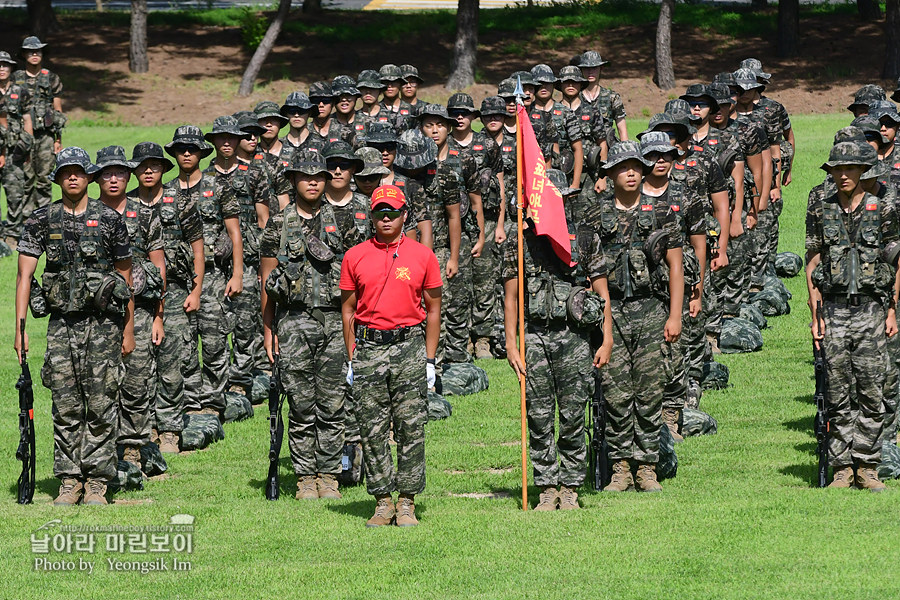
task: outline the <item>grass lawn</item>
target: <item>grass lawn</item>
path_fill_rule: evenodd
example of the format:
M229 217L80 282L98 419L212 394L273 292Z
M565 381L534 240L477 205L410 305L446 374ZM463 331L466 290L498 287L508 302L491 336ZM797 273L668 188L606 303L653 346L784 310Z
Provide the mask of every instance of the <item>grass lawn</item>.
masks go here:
M689 439L678 447L678 478L663 482L665 493L653 495L581 493L582 511L547 514L520 511L519 388L504 361L481 361L491 378L489 392L453 399L453 417L427 426L428 487L417 503L422 526L411 530L363 528L374 504L363 488L346 489L340 502L296 502L286 447L282 461L282 500L267 503L261 489L267 466L268 430L264 408L251 420L226 426L226 439L202 452L170 459L168 479L146 483L145 491L120 494L109 508L55 509L49 502L58 485L53 476L49 393L38 383L45 323L30 321L31 365L35 378L39 486L33 507L14 503L15 482L20 466L13 456L17 441L15 384L17 367L12 349L15 260L0 261L0 284L8 293L0 309L4 347L0 364L0 434L2 494L0 498L0 597L7 598L179 598L620 598L891 598L898 590L897 516L900 500L896 481L882 494L812 488L815 472L811 362L805 287L801 276L790 280L792 314L770 320L761 353L721 357L731 369L732 388L704 394L700 407L718 419L719 435ZM145 561L152 557L104 552L102 537L94 554L51 555L57 559L94 560L94 573L35 573L29 534L53 518L65 525L162 526L178 512L196 516L193 550L190 573L117 573L108 571L106 557ZM794 118L799 153L782 220L781 249L802 253L806 193L824 177L818 167L826 158L834 131L848 122L847 115ZM67 142L83 144L92 153L113 140L129 148L146 137L167 142L172 131L92 127L67 130ZM499 494L494 500L460 497L467 493ZM632 135L645 123L629 122Z

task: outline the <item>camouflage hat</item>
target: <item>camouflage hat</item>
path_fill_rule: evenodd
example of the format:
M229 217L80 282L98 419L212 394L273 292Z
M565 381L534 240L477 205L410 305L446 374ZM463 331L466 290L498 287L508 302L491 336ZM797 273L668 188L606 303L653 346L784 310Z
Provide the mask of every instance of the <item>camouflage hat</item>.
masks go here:
M68 166L79 166L90 177L99 170L96 166L92 164L89 156L86 151L79 147L67 147L60 151L56 156L55 166L50 175L50 179L56 183L56 173L62 168Z
M571 188L564 172L557 169L547 169L546 174L551 182L557 189L563 197L565 197L574 193L579 193L580 189Z
M754 71L742 68L734 72L734 85L745 91L765 87L758 80Z
M897 87L891 96L891 100L895 101L896 102L900 102L900 79L898 79Z
M833 146L829 154L829 160L822 164L820 168L828 172L834 167L848 165L871 166L861 152L861 147L858 143L848 142L841 142Z
M204 158L213 152L213 147L204 140L203 134L200 128L192 125L185 125L177 128L173 136L173 140L164 147L167 154L174 157L177 153L175 150L176 146L191 146L198 150L202 158Z
M833 142L835 144L842 142L861 142L865 143L866 141L865 132L860 128L852 125L839 129L835 134Z
M867 161L869 168L861 175L861 179L876 179L881 177L888 176L890 172L886 164L879 160L877 152L871 145L864 141L862 142L857 141L856 144L858 146L861 158Z
M449 98L447 106L448 115L452 111L463 112L477 116L481 113L475 108L473 98L468 94L459 92L454 94Z
M357 176L363 176L380 175L382 176L390 174L390 170L383 165L381 154L377 149L370 147L363 147L356 150L355 156L363 162L363 168L356 173Z
M761 80L761 83L767 84L771 78L771 74L764 72L762 67L762 63L758 59L752 58L747 58L740 62L739 69L747 69L754 72L758 80Z
M677 99L670 100L665 104L664 111L672 115L677 120L686 120L686 122L690 127L692 122L697 122L702 121L700 117L693 114L689 103L685 100L679 98Z
M537 87L537 83L530 71L517 71L512 73L508 79L512 80L514 83L517 81L517 77L520 79L523 86L528 85L532 86Z
M308 95L311 103L318 104L312 101L315 98L328 98L329 100L334 96L332 89L331 83L327 81L316 81L310 85L309 91Z
M718 102L712 93L708 85L699 83L688 86L684 94L680 96L680 100L688 101L694 99L699 99L706 98L710 103L710 108L711 112L716 112L718 109Z
M442 118L447 124L451 128L456 126L456 120L450 117L446 108L442 105L434 103L427 103L421 110L417 117L420 123L424 121L429 116Z
M384 84L394 81L403 80L403 75L400 67L393 64L385 64L378 70L379 78Z
M398 150L395 165L403 169L412 170L423 168L436 162L438 151L436 143L430 138L425 136L419 129L411 129L402 133L398 142Z
M382 121L371 122L367 127L365 139L369 143L378 143L382 144L391 143L397 143L398 141L396 130L390 122Z
M133 148L131 161L134 169L138 169L143 162L147 160L154 159L158 160L164 163L164 168L163 173L167 172L175 166L164 154L162 146L153 142L141 142Z
M232 115L238 122L238 127L244 132L253 135L258 135L266 131L259 123L255 113L248 111L238 111Z
M289 94L286 99L285 102L277 111L280 116L285 116L293 110L299 110L303 112L313 112L314 107L306 94L300 91L296 91ZM268 115L272 117L277 115ZM259 118L264 118L260 116Z
M562 86L562 83L566 81L574 81L578 83L584 84L588 81L583 77L580 67L573 65L569 65L562 67L559 71L556 86L560 90Z
M250 138L251 134L241 130L239 125L237 119L230 115L226 115L215 118L212 130L204 135L205 140L212 142L214 136L221 134L228 134L236 136L240 138Z
M658 131L660 126L669 125L675 127L676 137L676 141L682 141L692 134L692 128L685 116L674 115L668 112L664 112L653 115L650 120L647 128L644 132L638 133L636 137L640 140L643 136L651 131Z
M380 90L384 89L386 86L380 79L379 73L374 70L368 69L360 72L357 78L357 86L358 88L362 87Z
M886 118L891 120L895 124L900 124L900 114L897 113L896 105L892 102L885 100L883 101L872 101L869 105L869 114L880 121Z
M636 160L643 165L642 172L647 173L653 167L653 163L643 157L639 143L631 140L616 142L609 150L607 159L602 165L600 169L600 174L604 175L615 166L628 160Z
M288 123L289 119L281 113L278 104L272 101L262 101L255 106L253 111L256 115L258 121L267 118L275 118L279 120L282 127Z
M0 51L0 63L5 63L13 65L17 64L15 60L13 60L11 56L8 52L4 51Z
M125 150L122 146L116 145L112 145L101 148L97 153L95 165L98 173L105 168L115 166L124 167L130 171L137 165L126 158Z
M672 145L667 134L660 131L649 131L641 133L640 142L640 146L641 152L644 157L653 152L666 153L675 153L677 157L681 152L677 146Z
M872 101L886 100L885 91L880 86L872 84L867 84L858 89L854 95L854 101L846 108L852 112L856 106L866 106L868 109Z
M737 86L734 73L728 72L721 72L716 75L713 80L713 83L719 83L724 84L728 86Z
M870 114L858 117L851 122L851 126L859 128L863 133L866 138L877 135L881 144L886 144L890 141L881 133L881 125L876 117L875 117Z
M708 90L718 105L729 104L735 104L735 100L728 85L723 83L715 82L708 85Z
M585 67L599 67L608 64L608 61L604 61L598 51L589 50L580 55L579 61L577 66L584 68Z
M360 92L356 86L356 82L350 77L346 75L339 75L331 81L331 87L332 93L335 98L342 95L359 96Z
M411 79L418 80L416 81L420 84L425 82L419 75L418 69L414 66L409 64L404 64L399 67L403 81L408 81Z
M511 97L515 97L516 82L514 79L508 78L501 81L498 87L497 95L504 98Z
M501 115L505 116L507 114L506 105L506 101L501 96L488 96L481 102L480 114L482 118L493 115Z
M532 78L537 84L550 83L556 83L557 79L549 65L543 64L539 64L532 67L531 72Z
M284 173L301 173L309 175L317 175L321 174L325 175L327 179L331 179L331 175L327 168L325 161L318 152L307 149L303 149L294 153L289 166L284 169Z
M353 162L355 171L361 171L364 167L364 162L355 154L351 145L345 141L341 140L328 143L325 147L322 156L326 162L333 159L344 159Z
M47 46L47 44L41 42L39 38L35 36L28 36L22 41L21 49L26 50L39 50Z

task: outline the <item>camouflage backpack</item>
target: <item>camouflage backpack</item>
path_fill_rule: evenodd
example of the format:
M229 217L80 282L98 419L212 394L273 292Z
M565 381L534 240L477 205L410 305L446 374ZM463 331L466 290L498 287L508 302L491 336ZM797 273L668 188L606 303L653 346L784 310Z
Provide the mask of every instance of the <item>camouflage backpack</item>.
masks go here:
M485 371L472 363L454 363L444 365L441 377L443 395L467 395L477 393L488 389L489 383L488 377Z
M749 321L739 318L731 318L723 321L719 338L719 347L723 353L735 353L754 352L762 349L763 343L762 334L755 324Z

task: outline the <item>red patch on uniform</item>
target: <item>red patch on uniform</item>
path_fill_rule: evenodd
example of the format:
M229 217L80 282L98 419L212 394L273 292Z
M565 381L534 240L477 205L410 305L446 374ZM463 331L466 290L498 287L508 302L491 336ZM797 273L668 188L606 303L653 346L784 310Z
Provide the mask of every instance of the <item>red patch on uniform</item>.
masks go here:
M366 214L362 212L356 212L354 216L358 219L366 219Z
M702 152L703 150L703 146L698 145L694 145L693 148L694 150L698 152Z
M534 119L539 119L540 117L540 115L538 114L533 113L532 115L531 113L531 118Z
M574 234L569 234L569 236L570 240L574 240L576 239L576 235Z
M502 149L503 152L510 152L514 149L510 146L503 146Z
M898 169L900 169L900 162L896 162L898 163L894 163L893 168Z
M428 169L427 172L428 175L435 175L436 173L436 169Z
M86 226L89 227L97 227L98 225L99 224L97 220L96 220L91 219L86 221Z
M49 70L47 69L42 69L41 72L43 74L49 74Z
M335 232L336 230L335 226L332 226L330 225L325 227L325 231L328 232Z
M473 150L478 151L484 150L483 149L483 145L479 144L475 144L477 145L473 145Z
M683 170L685 169L684 165L680 163L676 163L673 167L677 170Z
M405 187L405 182L403 181L395 181L393 185L397 186L398 187Z
M555 109L552 111L554 115L561 115L563 111Z
M449 150L449 154L455 156L459 154L458 150L451 150L453 149Z
M866 205L866 210L871 211L875 211L877 208L877 204L873 203L870 203Z
M254 159L256 160L260 160L264 159L264 155L262 153L258 153L254 155Z
M206 198L213 197L214 193L212 190L207 190L202 192L203 197L208 197Z
M676 204L674 204L670 205L670 207L673 212L679 212L680 210L680 205Z
M690 167L694 167L698 164L696 160L690 160L685 164Z
M641 210L646 212L647 211L652 211L653 209L653 205L651 204L642 204L641 206Z
M18 94L12 93L11 95L10 93L10 98L16 100L14 99L18 99Z
M401 115L405 115L403 116L409 115L409 111L406 109L402 109L399 111Z
M288 167L289 165L288 161L281 161L284 167Z
M388 118L386 117L379 117L378 120L380 122L387 122L388 120Z
M329 138L329 142L332 143L336 142L340 138Z
M708 140L708 142L709 145L713 146L718 144L718 140L716 139L712 139Z
M358 124L354 126L357 131L360 131L364 130L365 126L361 124Z
M135 218L138 216L137 215L136 211L126 211L126 217L131 218Z
M590 120L590 115L582 115L581 118L584 121Z
M249 167L249 166L244 164L240 164L239 166L238 164L238 169L242 171L248 171Z
M165 196L162 198L162 202L165 203L173 203L174 201L174 197L169 196Z

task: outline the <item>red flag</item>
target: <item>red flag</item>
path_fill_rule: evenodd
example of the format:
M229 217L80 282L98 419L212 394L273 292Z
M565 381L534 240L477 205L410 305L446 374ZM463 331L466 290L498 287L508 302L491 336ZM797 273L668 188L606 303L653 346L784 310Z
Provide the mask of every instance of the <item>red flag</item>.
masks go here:
M533 222L536 234L547 236L555 253L569 266L573 266L570 237L566 220L562 195L546 175L546 164L537 142L533 128L523 105L519 104L517 108L517 125L521 130L521 143L517 149L522 155L522 179L524 204L528 215Z

